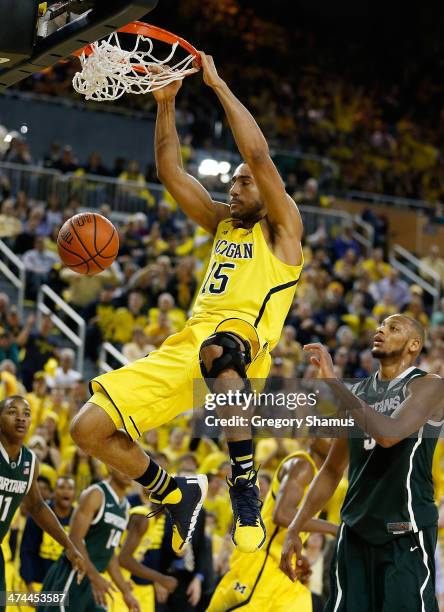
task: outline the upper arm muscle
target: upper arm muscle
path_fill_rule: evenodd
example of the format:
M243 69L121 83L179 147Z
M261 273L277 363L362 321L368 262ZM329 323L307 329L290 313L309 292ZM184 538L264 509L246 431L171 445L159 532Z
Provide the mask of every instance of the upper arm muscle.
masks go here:
M80 497L79 502L73 513L71 520L71 528L70 530L71 536L76 537L80 539L84 538L96 514L102 505L103 499L103 493L96 487L91 487L82 493Z
M302 223L300 215L296 205L294 201L286 192L284 183L274 163L269 154L264 153L249 161L249 166L262 197L267 207L267 215L269 223L280 231L299 240L302 235Z
M216 231L218 223L224 218L229 217L229 207L222 203L214 202L206 189L192 176L182 170L178 169L173 174L162 178L163 183L169 192L177 202L184 213L196 223L213 235Z

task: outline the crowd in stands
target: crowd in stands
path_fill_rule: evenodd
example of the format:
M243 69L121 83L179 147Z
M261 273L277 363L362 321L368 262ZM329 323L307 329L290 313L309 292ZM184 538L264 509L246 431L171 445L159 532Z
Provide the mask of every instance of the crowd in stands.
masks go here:
M0 398L20 392L32 405L33 421L28 443L42 460L41 485L49 499L67 516L70 504L87 485L105 477L107 468L75 447L69 435L69 422L89 396L85 374L76 370L75 352L67 346L47 315L36 319L35 302L38 286L45 281L79 313L87 322L86 355L89 362L97 365L99 347L104 340L112 343L130 361L143 357L184 326L204 272L212 238L184 218L168 198L148 207L148 214L140 213L115 220L120 236L119 257L109 269L97 276L81 276L62 266L56 252L55 238L62 223L79 209L75 199L65 208L53 193L46 202L31 201L24 192L10 193L4 180L5 191L0 203L0 237L22 258L27 270L27 314L22 317L6 293L0 293ZM401 311L418 320L428 329L428 338L418 366L444 376L444 298L436 309L418 284L408 284L387 261L383 247L377 246L368 254L354 237L350 224L328 229L321 224L304 238L305 267L280 340L275 349L269 385L276 389L291 377L312 378L314 373L302 350L303 345L316 340L325 343L331 352L339 377L366 377L377 367L369 349L375 330L384 317ZM210 478L205 524L199 533L212 541L213 565L197 587L194 574L200 573L194 567L186 577L198 590L202 607L218 578L227 570L231 549L229 531L231 516L225 479L229 469L224 441L193 439L187 414L167 426L146 433L142 440L145 449L172 472L206 472ZM264 497L274 471L288 452L305 447L306 439L258 439L255 460L262 466L261 490ZM307 554L316 568L310 586L321 599L327 595L327 581L322 579L322 565L331 551L328 540L314 535L308 541ZM6 558L15 560L16 576L29 584L40 581L29 564L20 564L20 540L23 536L24 517L18 518L15 526L18 543L8 548ZM423 261L443 277L444 256L435 245ZM442 494L442 469L436 469L438 503ZM326 515L339 514L340 498ZM444 448L440 441L436 461L440 463ZM105 203L101 210L107 217L114 218ZM136 489L132 493L140 503L142 493ZM26 536L23 546L32 546Z
M188 3L187 8L170 17L170 27L187 28L194 22L199 23L199 45L215 56L220 71L254 115L272 147L329 157L339 168L327 187L338 192L357 190L424 200L436 205L442 202L444 194L444 169L440 144L443 138L444 118L439 100L442 95L442 83L431 62L426 71L413 62L409 73L401 65L395 77L388 81L381 80L381 70L375 78L371 71L371 60L364 64L368 70L357 71L345 60L346 50L336 48L333 54L312 23L310 33L291 21L291 31L282 24L264 22L250 14L247 22L241 18L242 10L236 1L220 3ZM198 77L190 77L180 93L177 108L179 129L192 134L197 147L231 148L233 144L228 135L222 112ZM77 96L70 83L78 67L78 63L64 62L22 82L19 88L48 96ZM295 172L300 185L310 177L321 178L321 166L309 160L283 171L284 175ZM153 96L126 96L118 101L118 106L150 112L156 110ZM64 171L76 169L71 154L67 150L56 166ZM29 164L30 153L25 143L21 143L13 156ZM354 49L357 64L365 51L363 42ZM247 64L239 71L239 58L245 56ZM291 36L291 46L281 43ZM100 162L93 170L100 174ZM211 4L211 13L203 17Z

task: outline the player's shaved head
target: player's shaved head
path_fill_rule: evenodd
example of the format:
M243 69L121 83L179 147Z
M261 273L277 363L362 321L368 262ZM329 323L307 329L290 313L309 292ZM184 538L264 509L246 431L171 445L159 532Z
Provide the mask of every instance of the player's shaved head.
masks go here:
M426 334L425 330L423 326L420 322L413 318L407 315L403 314L397 314L392 316L399 318L402 322L406 323L409 329L409 339L418 339L420 343L420 351L424 345L426 338Z

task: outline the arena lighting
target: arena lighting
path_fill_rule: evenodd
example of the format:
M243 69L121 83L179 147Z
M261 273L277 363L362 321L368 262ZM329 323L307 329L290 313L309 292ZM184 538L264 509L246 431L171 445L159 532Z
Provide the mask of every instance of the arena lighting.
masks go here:
M231 168L231 164L230 163L226 161L221 161L223 162L219 162L219 174L224 175L228 174Z
M198 171L201 176L217 176L219 173L219 163L213 159L208 158L202 160L199 166Z
M226 175L229 171L231 167L230 163L226 161L219 162L216 160L211 158L207 158L202 160L199 166L198 171L201 176L211 176Z
M5 143L9 143L11 142L13 138L15 138L19 137L19 133L15 131L10 131L12 132L7 133L5 137L4 136L4 141Z
M230 181L230 177L231 178L229 174L222 174L220 177L220 181L225 184L226 184Z
M27 125L22 125L20 128L21 135L22 134L26 134L28 132L28 128Z

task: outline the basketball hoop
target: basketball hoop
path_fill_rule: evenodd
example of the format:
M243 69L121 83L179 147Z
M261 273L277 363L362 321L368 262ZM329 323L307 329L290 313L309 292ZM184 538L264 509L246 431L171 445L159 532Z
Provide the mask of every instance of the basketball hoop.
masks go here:
M110 34L106 39L92 43L76 53L81 63L81 71L76 73L72 81L74 89L88 100L103 101L116 100L126 93L137 94L144 94L160 89L173 82L198 71L193 62L200 66L200 57L198 51L187 41L163 29L139 21L135 21ZM160 59L153 54L154 46L153 40L172 45L170 52L164 59ZM131 49L122 48L122 42L119 38L119 34L136 36ZM175 64L169 65L177 51L177 55L185 55L185 57L177 57Z

